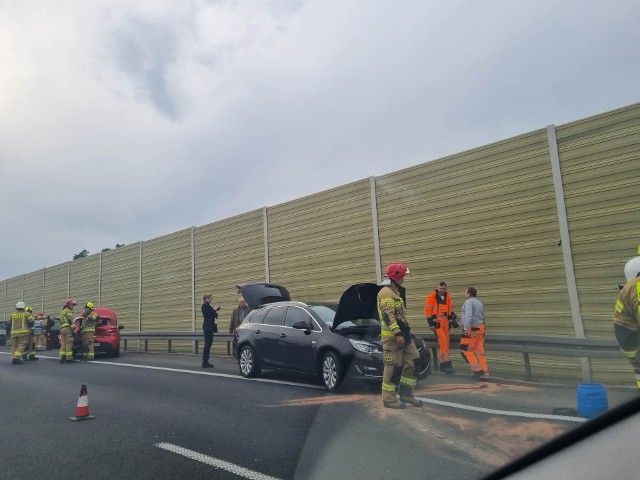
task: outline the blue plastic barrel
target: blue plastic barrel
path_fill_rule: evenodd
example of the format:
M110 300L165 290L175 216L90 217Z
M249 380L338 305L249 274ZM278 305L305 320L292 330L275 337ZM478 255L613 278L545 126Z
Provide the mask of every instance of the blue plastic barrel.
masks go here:
M608 399L607 392L604 385L595 383L583 383L578 385L577 394L577 408L579 416L586 418L590 418L607 410L608 408Z

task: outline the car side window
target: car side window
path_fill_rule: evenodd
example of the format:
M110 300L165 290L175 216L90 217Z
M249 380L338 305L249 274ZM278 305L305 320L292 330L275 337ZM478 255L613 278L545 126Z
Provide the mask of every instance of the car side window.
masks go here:
M264 318L265 314L266 316L267 309L262 309L264 310L260 310L252 312L245 320L249 323L254 324L260 324Z
M304 321L308 324L312 324L310 315L302 308L290 306L287 309L284 322L284 326L288 326L290 327L296 322L300 321Z
M270 308L267 312L262 324L267 325L282 325L283 315L286 308L280 307L273 307L275 308Z

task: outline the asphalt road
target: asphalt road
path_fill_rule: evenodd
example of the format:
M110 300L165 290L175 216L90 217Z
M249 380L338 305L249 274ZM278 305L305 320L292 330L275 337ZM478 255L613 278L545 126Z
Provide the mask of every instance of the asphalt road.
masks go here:
M214 370L202 370L196 356L125 352L121 357L59 366L55 352L41 352L42 360L19 366L10 365L9 346L0 347L0 403L3 407L0 453L0 479L96 479L321 479L334 477L403 479L414 478L463 479L478 478L582 422L578 417L553 415L556 408L576 408L576 388L501 382L476 383L463 374L448 377L437 373L418 386L417 395L426 401L424 408L395 411L382 408L378 386L349 388L337 394L328 394L315 379L265 372L258 380L240 378L234 359L216 357ZM73 423L82 384L87 386L89 409L95 419ZM633 388L608 391L611 408L636 395Z

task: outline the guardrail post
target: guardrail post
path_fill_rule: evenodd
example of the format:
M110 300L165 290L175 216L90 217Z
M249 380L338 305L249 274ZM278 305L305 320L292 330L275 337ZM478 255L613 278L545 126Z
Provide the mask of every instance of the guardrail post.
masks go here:
M148 352L148 341L149 340L145 339L144 344L144 351L147 352Z
M432 365L435 365L435 371L440 371L440 364L438 360L437 347L432 347Z
M128 350L127 349L127 339L124 339L124 351Z
M227 341L227 356L231 356L231 342L229 341Z
M527 380L530 381L532 380L532 374L529 355L527 352L523 352L524 361L526 376Z
M194 345L194 349L196 356L199 352L199 344L198 340L195 340Z
M168 342L168 353L172 353L172 340L169 339Z

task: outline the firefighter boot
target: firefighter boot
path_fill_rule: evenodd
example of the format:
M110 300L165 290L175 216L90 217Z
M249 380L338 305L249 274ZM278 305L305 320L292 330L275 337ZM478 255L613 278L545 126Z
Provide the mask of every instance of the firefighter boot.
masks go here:
M24 363L21 359L17 359L16 358L12 359L12 364L15 365L19 365Z
M405 409L406 407L405 403L396 400L395 402L383 402L383 404L385 408L398 409Z
M401 384L399 389L400 397L400 402L407 403L416 407L422 407L423 403L422 401L414 397L413 393L413 389L407 386L408 385Z

